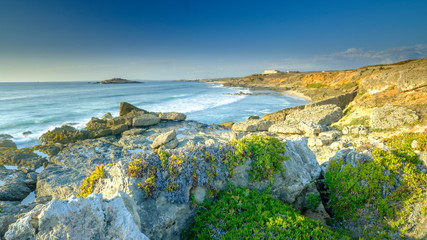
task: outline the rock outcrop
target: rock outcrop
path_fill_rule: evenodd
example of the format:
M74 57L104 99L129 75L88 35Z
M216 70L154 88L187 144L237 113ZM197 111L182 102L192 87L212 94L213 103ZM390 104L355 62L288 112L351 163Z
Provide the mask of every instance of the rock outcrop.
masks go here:
M247 120L242 122L236 123L232 125L232 130L236 132L250 132L263 131L267 131L269 127L273 124L273 122L264 120L256 119L249 119Z
M393 128L416 122L419 118L415 111L404 107L395 106L387 105L383 107L373 108L370 118L370 124L372 128L386 129Z
M131 104L130 104L126 102L121 102L120 105L120 111L119 115L122 116L124 116L133 111L145 113L149 113L148 112L142 109L136 107Z
M92 195L87 198L71 198L63 200L59 199L54 199L46 205L39 205L34 209L27 213L16 222L10 226L5 235L5 239L9 240L32 239L132 239L136 240L145 239L149 239L140 231L139 218L136 206L132 199L123 192L119 192L116 196L110 199L104 199L101 193Z
M286 117L286 120L294 121L299 122L303 121L307 122L311 122L325 126L327 126L339 120L343 115L342 109L336 105L328 104L329 105L324 105L309 107L302 110L297 111L293 112Z

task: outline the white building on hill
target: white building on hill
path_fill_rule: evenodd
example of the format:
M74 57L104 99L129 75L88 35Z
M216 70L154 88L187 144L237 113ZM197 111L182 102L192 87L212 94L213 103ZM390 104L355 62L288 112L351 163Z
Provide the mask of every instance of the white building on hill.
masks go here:
M280 71L276 70L266 70L262 73L265 74L273 74L280 73Z

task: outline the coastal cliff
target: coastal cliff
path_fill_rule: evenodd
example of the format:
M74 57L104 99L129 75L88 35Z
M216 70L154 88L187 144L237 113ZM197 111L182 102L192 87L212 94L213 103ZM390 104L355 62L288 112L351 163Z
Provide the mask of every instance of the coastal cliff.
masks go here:
M91 238L162 239L208 239L258 237L280 238L347 239L355 238L376 239L425 239L427 235L427 129L426 124L427 58L388 65L370 66L354 70L299 73L258 74L236 79L202 80L226 85L299 92L312 99L310 103L257 117L253 116L242 122L212 125L187 120L185 114L174 112L151 112L124 102L120 104L120 115L115 117L108 113L101 118L92 118L83 130L65 125L44 133L40 138L41 144L30 148L18 148L10 135L0 135L0 237L7 239Z

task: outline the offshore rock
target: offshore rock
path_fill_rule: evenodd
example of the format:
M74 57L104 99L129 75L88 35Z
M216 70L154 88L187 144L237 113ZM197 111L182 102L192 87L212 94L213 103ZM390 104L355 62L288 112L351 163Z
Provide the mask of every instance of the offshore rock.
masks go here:
M54 199L45 205L38 205L31 211L27 213L16 222L10 226L5 235L5 239L9 240L20 239L116 239L149 239L140 231L139 218L135 204L131 198L126 194L122 192L118 192L112 199L103 199L102 194L93 194L86 198L77 198L73 197L64 200L58 199Z
M388 105L383 106L385 107L377 107L372 110L370 124L372 128L377 128L384 129L393 128L416 122L419 118L415 111L404 107Z
M82 140L87 138L86 132L77 130L73 127L65 125L64 126L55 128L54 130L44 133L39 139L40 142L45 144L50 143L64 143L62 144L75 142L78 140Z

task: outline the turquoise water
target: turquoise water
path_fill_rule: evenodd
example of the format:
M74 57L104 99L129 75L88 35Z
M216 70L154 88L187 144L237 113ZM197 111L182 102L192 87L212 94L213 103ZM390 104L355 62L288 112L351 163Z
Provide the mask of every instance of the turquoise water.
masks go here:
M118 116L120 102L126 101L138 107L149 111L160 112L172 111L186 113L188 120L194 120L209 124L231 121L236 122L245 120L248 116L255 115L259 116L285 108L308 103L304 99L279 94L259 95L230 95L241 91L250 93L247 89L223 87L219 84L210 84L195 82L146 81L142 84L90 84L86 82L45 82L23 83L0 83L0 134L11 134L19 147L35 145L39 136L46 131L65 124L71 124L78 128L84 128L86 123L92 116L99 117L110 111L114 116ZM29 135L22 135L27 131L32 131Z

